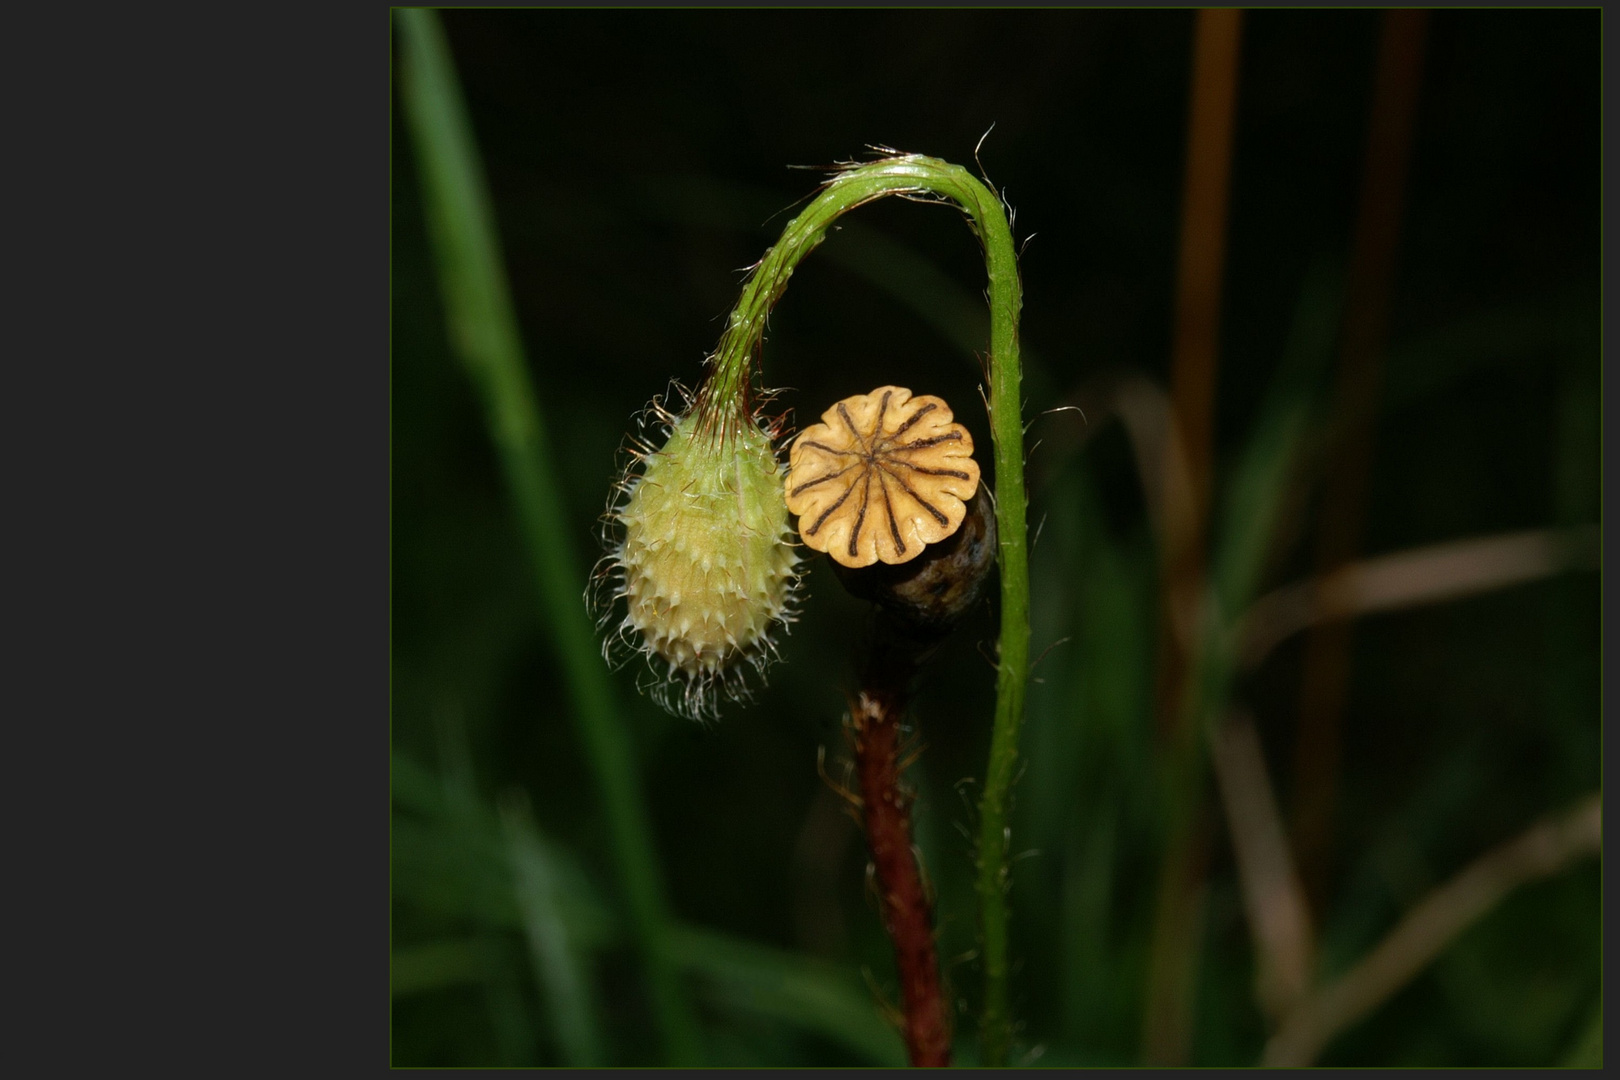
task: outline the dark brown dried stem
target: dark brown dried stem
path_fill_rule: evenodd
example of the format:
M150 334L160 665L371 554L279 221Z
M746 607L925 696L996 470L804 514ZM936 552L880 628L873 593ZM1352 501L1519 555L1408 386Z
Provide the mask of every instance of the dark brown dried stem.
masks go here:
M893 945L902 988L903 1032L912 1065L947 1066L952 1032L941 983L933 931L932 908L912 839L910 810L914 797L901 778L906 764L915 759L919 748L903 739L902 719L918 670L977 600L994 563L998 524L987 491L982 485L968 503L960 529L906 564L850 568L832 563L842 584L852 594L877 605L875 633L864 663L861 689L852 703L847 731L858 774L865 829L878 884L883 921Z
M887 614L881 613L862 688L852 706L847 732L855 760L864 812L864 826L875 869L884 925L893 945L901 985L904 1037L912 1066L948 1066L951 1033L942 990L933 930L932 905L924 884L913 842L910 810L915 795L902 783L903 755L912 749L904 744L901 721L911 680L931 645L899 627Z
M1317 526L1316 562L1318 577L1329 577L1353 561L1360 544L1373 452L1379 388L1397 261L1400 219L1418 112L1428 11L1395 9L1384 16L1354 244L1346 290L1344 325L1335 395L1336 425ZM1340 621L1315 625L1306 640L1295 764L1295 840L1306 888L1320 909L1327 889L1342 726L1350 677L1352 623Z
M1160 864L1159 897L1151 943L1142 1037L1147 1064L1183 1065L1189 1055L1193 1022L1197 936L1205 830L1193 819L1204 800L1197 717L1189 706L1198 664L1198 631L1205 578L1204 551L1209 495L1220 317L1243 12L1233 9L1203 9L1195 16L1184 193L1171 376L1172 415L1168 433L1175 451L1165 456L1164 499L1161 515L1161 630L1156 701L1170 807L1168 836Z

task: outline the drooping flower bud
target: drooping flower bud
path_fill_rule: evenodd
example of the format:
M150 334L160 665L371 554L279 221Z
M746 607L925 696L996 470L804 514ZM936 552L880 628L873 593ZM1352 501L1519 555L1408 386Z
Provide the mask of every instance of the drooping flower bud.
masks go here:
M762 672L774 654L773 632L778 625L792 620L798 561L783 495L783 479L769 433L753 421L720 425L705 423L701 409L691 408L681 417L660 412L668 433L662 448L640 455L641 472L621 485L628 497L612 513L621 537L609 557L615 588L612 598L626 601L626 612L614 637L630 644L651 661L662 662L664 678L649 689L668 710L697 720L716 717L719 691L736 701L748 696L741 668L745 662Z

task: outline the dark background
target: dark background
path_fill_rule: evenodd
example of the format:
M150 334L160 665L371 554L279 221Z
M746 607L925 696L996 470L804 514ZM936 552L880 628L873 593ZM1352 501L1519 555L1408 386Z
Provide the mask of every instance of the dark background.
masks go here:
M881 144L968 164L978 159L1015 210L1025 294L1026 416L1066 403L1108 371L1168 380L1193 15L1184 11L446 11L443 17L488 178L517 313L572 521L582 587L630 418L673 378L694 385L742 279L822 175L814 170ZM1375 554L1479 534L1598 521L1599 12L1441 10L1430 23L1362 551ZM1031 460L1036 654L1069 635L1037 668L1024 744L1032 756L1013 846L1040 850L1016 865L1014 992L1024 1050L1046 1065L1136 1061L1149 911L1158 859L1152 803L1153 549L1129 447L1116 424L1100 424L1078 452L1069 413L1030 428L1067 456ZM1490 846L1599 785L1598 575L1587 571L1357 625L1322 970L1342 971L1420 895ZM396 757L441 773L462 746L482 797L523 789L543 831L605 896L614 888L601 819L477 400L448 349L409 139L396 99L393 147L393 744ZM617 706L634 738L675 916L685 922L830 961L894 994L887 944L864 890L860 838L816 774L818 745L837 771L842 705L865 612L812 564L808 602L764 694L707 729L668 717L634 691L635 670L616 674ZM1313 267L1342 270L1350 252L1380 12L1254 10L1244 20L1217 396L1217 482L1246 443ZM771 322L763 375L805 424L838 397L892 382L944 396L988 449L976 361L929 315L982 303L983 265L972 237L951 211L890 200L857 211L801 269ZM1599 1003L1599 864L1591 862L1513 894L1387 1005L1331 1046L1321 1062L1346 1065L1543 1065L1563 1060ZM395 992L394 1064L555 1064L520 935L430 900L447 864L403 861L395 848L393 929L396 953L474 934L498 957L479 975ZM922 842L939 889L942 956L973 947L967 844L959 835L988 747L994 612L986 605L948 646L918 698ZM1193 1062L1252 1064L1266 1033L1253 999L1251 950L1224 841L1215 830ZM715 1064L863 1064L830 1042L705 1004L706 1039ZM1287 812L1300 661L1299 644L1284 645L1245 689ZM655 1061L631 953L621 939L593 959L614 1063ZM1297 543L1274 569L1268 587L1309 572L1309 543ZM903 275L925 298L910 305L871 285L868 274ZM952 975L970 1008L979 976L966 961Z

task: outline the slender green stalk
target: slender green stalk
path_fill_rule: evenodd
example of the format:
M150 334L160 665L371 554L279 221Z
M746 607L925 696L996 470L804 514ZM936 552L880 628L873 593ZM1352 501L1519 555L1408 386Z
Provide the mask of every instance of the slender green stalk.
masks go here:
M696 1028L677 980L669 942L669 920L628 739L616 716L589 617L579 598L580 581L538 405L526 366L498 250L481 163L471 137L453 66L435 14L428 9L400 10L403 101L417 151L427 220L437 254L446 315L453 345L482 397L488 424L518 515L541 599L544 622L559 653L575 719L608 817L614 858L646 965L654 1014L671 1064L693 1064L697 1058Z
M830 225L849 210L887 196L954 202L964 211L986 254L991 325L989 365L989 407L993 444L1001 590L1001 618L996 709L988 764L979 812L978 878L985 991L982 1024L984 1065L1005 1063L1012 1030L1008 1008L1008 798L1017 770L1018 738L1024 710L1029 644L1029 611L1023 437L1018 329L1022 299L1014 246L1005 211L997 195L960 166L918 155L896 155L842 169L787 227L746 284L717 349L699 407L709 419L722 424L737 413L721 406L748 392L748 382L770 310L782 294L795 267L822 242Z
M525 798L506 800L500 811L507 856L513 878L513 891L527 942L536 983L543 991L551 1016L554 1038L567 1068L597 1067L603 1064L604 1054L586 959L562 912L560 887L554 861L533 821Z

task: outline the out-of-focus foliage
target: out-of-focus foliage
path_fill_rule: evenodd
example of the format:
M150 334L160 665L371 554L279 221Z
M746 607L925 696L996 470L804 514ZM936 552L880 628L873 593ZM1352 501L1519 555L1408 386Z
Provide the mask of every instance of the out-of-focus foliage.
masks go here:
M1024 1059L1043 1065L1136 1062L1163 813L1153 699L1159 628L1156 543L1130 439L1109 414L1049 413L1123 377L1166 383L1192 17L1177 11L464 11L442 15L493 194L493 211L576 550L588 552L632 415L674 377L693 384L741 279L819 177L785 165L827 165L873 142L966 162L993 121L979 158L1034 238L1023 255L1035 666L1014 824L1014 998ZM661 1060L602 816L477 399L449 350L407 129L396 118L393 166L393 1058L395 1065L654 1064ZM1362 550L1370 554L1513 530L1598 522L1598 12L1444 10L1431 23ZM804 613L759 699L707 728L669 717L635 692L633 667L613 676L620 721L632 735L677 927L674 949L711 1065L861 1065L904 1061L878 1003L898 996L858 833L816 768L841 776L841 715L867 613L813 563ZM1492 846L1600 785L1597 574L1585 569L1460 600L1367 617L1357 625L1317 975L1342 974L1419 898ZM1309 574L1313 490L1364 142L1377 12L1251 11L1245 21L1218 388L1211 574L1232 606ZM980 255L955 214L893 200L857 211L797 273L765 345L765 380L806 421L836 399L889 382L945 397L982 446L990 440L976 397L986 324ZM1599 864L1591 860L1510 894L1383 1007L1333 1041L1319 1060L1329 1065L1545 1065L1601 1061ZM958 1060L972 1062L976 984L969 809L988 745L995 613L986 606L945 646L919 695L919 842L937 897L941 958L959 1001ZM1230 846L1212 821L1192 1061L1206 1065L1254 1064L1267 1037ZM1302 649L1294 637L1251 672L1216 673L1253 714L1287 816Z

